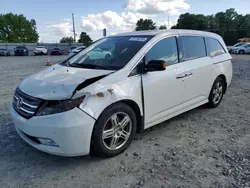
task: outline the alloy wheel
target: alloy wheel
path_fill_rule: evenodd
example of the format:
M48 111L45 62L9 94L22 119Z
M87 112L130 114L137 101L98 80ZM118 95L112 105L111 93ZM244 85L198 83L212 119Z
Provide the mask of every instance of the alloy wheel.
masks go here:
M108 120L104 126L103 132L102 135L102 140L105 147L110 150L116 150L124 146L130 137L132 129L132 122L128 114L127 114L123 112L119 112L114 114L108 119Z
M221 82L217 82L213 89L213 100L214 104L215 104L219 103L222 97L223 93L223 87Z

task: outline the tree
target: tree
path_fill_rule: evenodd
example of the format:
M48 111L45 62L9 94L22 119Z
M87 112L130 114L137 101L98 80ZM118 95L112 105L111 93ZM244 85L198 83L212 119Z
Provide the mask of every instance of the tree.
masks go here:
M163 30L167 29L166 25L161 25L159 28L159 30Z
M73 37L63 37L60 41L60 43L73 43L74 41Z
M136 29L135 29L136 31L145 30L154 30L156 29L155 22L154 22L150 19L141 19L137 21L136 25Z
M39 36L36 30L36 22L34 19L28 20L21 14L19 15L15 14L10 13L6 14L0 14L0 42L8 42L19 43L21 42L26 43L30 43L37 42L39 38Z
M180 16L178 20L177 25L173 28L178 29L192 29L203 30L207 29L207 17L201 14L196 15L194 14L187 13L180 15Z
M90 46L88 45L92 44L93 41L92 40L90 36L86 34L88 33L85 32L81 32L80 37L78 41L78 43L82 43L86 46Z
M250 37L250 14L244 15L239 14L234 10L236 9L228 9L224 12L219 12L214 15L210 15L206 16L201 14L193 14L187 13L180 15L180 16L176 25L171 28L176 29L192 29L208 31L216 33L222 36L226 44L230 45L236 43L238 39L246 37Z

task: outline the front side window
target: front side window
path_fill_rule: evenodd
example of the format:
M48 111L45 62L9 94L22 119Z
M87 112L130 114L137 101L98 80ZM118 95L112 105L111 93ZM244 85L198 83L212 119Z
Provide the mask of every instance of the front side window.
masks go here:
M103 69L114 70L118 70L124 67L136 54L153 36L115 36L113 37L109 37L102 39L71 58L68 62L69 62L69 66L81 67L82 68Z
M215 39L209 38L204 39L206 40L207 47L208 53L209 56L214 57L225 53L225 51L221 44L220 43L220 42Z
M206 50L205 45L204 38L199 36L181 36L180 38L182 43L183 57L183 61L186 61L198 58L205 57L206 55Z
M176 37L171 37L163 39L156 44L150 49L146 55L145 61L147 63L152 60L163 60L165 61L167 66L172 65L178 63L178 54Z

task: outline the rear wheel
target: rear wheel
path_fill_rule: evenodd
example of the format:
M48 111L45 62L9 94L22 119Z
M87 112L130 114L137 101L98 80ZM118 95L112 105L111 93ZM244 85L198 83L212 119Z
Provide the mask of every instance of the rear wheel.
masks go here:
M102 157L112 157L119 154L129 147L135 135L137 123L136 116L134 112L127 104L123 103L118 103L113 105L112 105L105 110L100 116L96 122L93 130L91 142L91 154Z
M226 85L224 81L221 77L218 77L215 81L212 87L209 97L208 107L215 108L221 103L226 87Z

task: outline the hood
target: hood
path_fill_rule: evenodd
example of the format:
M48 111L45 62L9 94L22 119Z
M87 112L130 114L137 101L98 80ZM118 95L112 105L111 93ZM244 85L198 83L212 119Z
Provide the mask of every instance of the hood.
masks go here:
M72 95L78 85L89 79L105 75L106 75L115 71L109 70L85 69L82 68L68 67L57 64L27 78L23 80L19 86L19 89L25 93L31 96L47 100L58 100L69 99Z

